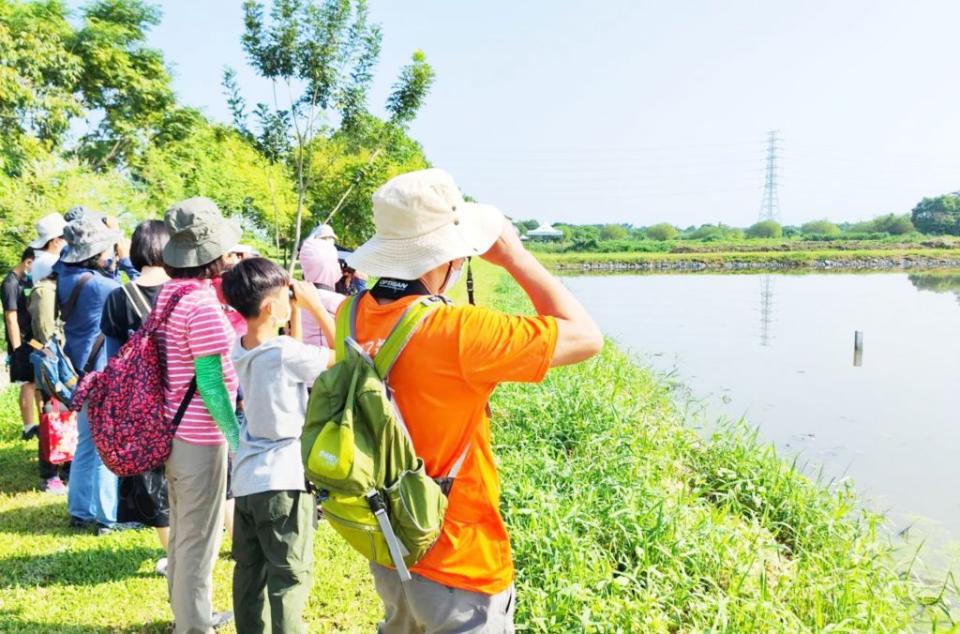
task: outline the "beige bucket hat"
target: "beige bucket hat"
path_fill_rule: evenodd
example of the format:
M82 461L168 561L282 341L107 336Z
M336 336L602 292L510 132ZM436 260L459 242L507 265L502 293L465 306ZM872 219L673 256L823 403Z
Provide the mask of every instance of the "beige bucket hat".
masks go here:
M373 194L373 211L376 233L372 238L347 257L349 267L369 275L414 280L440 265L460 258L482 255L495 243L504 229L505 216L494 206L466 202L451 175L442 169L428 169L399 175L388 181Z

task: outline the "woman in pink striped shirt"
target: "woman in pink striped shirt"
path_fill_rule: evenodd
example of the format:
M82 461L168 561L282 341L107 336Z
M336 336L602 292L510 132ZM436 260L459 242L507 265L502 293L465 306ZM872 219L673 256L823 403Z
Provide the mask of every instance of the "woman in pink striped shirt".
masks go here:
M212 574L218 547L227 476L227 452L237 449L238 431L235 409L238 381L230 356L235 337L211 282L224 271L224 252L239 241L240 229L224 219L214 202L205 198L192 198L173 205L164 216L171 237L163 251L164 266L170 278L157 300L156 310L162 310L168 300L185 286L191 289L180 299L160 332L165 346L167 379L166 396L167 414L172 420L181 409L183 413L165 469L169 485L170 527L167 575L176 633L206 633L232 619L232 613L212 611Z

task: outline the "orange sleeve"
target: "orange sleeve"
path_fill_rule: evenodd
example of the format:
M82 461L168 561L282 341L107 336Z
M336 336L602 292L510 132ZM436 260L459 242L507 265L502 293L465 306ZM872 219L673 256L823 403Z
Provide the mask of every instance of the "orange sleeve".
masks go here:
M476 386L483 387L502 382L538 382L543 379L551 364L557 340L557 323L553 317L530 317L509 315L481 308L471 308L463 307L458 336L459 340L461 372L467 381Z

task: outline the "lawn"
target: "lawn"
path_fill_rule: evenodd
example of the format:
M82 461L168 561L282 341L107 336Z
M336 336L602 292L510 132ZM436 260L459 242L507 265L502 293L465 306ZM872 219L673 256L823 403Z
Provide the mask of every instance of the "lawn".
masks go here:
M0 398L0 588L0 632L49 633L168 632L173 619L166 599L166 579L153 573L155 562L163 553L152 530L120 532L101 537L67 527L66 500L36 491L36 441L21 442L14 389L7 389ZM373 632L380 611L364 560L346 548L328 526L322 524L317 531L315 581L308 608L310 632ZM222 546L215 573L215 608L229 610L232 568L228 537ZM221 631L234 632L232 626Z

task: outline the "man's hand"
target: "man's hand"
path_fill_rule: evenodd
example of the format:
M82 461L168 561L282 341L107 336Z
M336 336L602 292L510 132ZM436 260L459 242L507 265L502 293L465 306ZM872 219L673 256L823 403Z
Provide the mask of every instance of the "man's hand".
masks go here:
M116 244L116 255L118 259L128 258L130 254L130 240L122 236L121 237ZM114 216L104 216L103 221L106 227L114 231L121 232L118 218Z
M303 307L317 322L329 346L333 347L335 339L335 322L324 306L319 293L313 285L304 281L296 280L292 282L295 304Z
M121 237L118 241L116 245L116 252L118 259L122 259L130 257L130 240L125 237Z
M326 312L317 289L311 283L300 280L294 280L291 285L294 295L293 300L297 306L301 307L312 314L319 312Z
M486 253L482 254L481 258L493 264L509 270L516 265L518 258L528 255L514 226L508 219L504 218L504 223L502 231L498 239Z
M289 335L298 341L303 342L303 337L302 318L299 303L295 295L290 301L291 309L291 314L289 324Z

